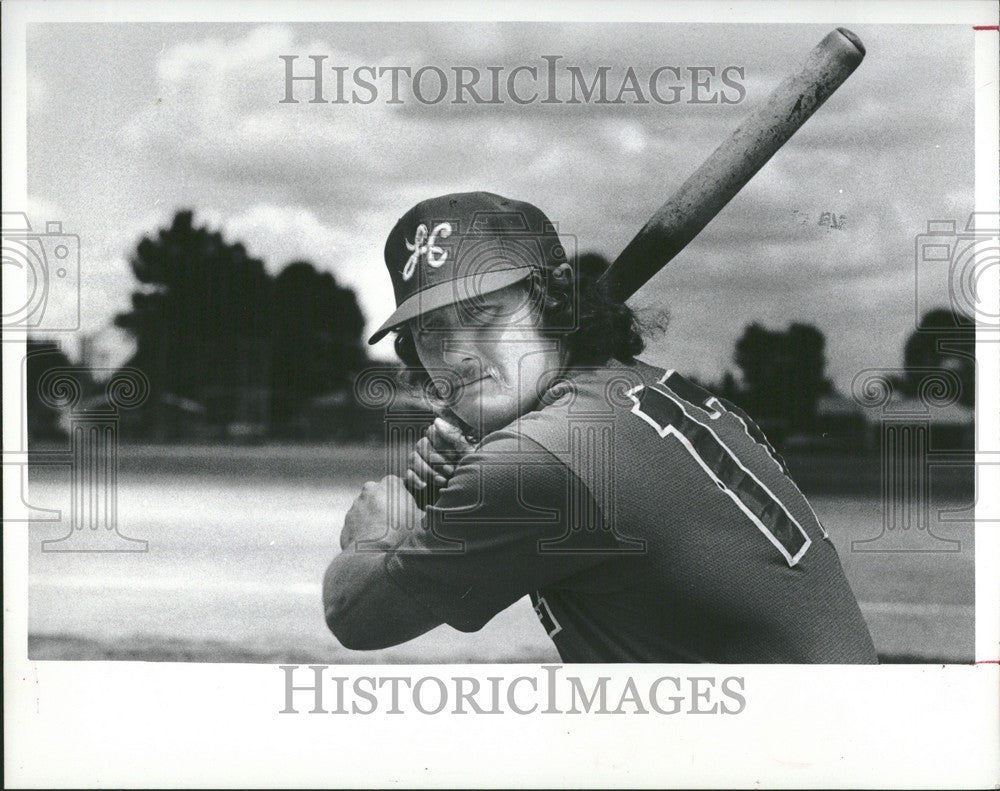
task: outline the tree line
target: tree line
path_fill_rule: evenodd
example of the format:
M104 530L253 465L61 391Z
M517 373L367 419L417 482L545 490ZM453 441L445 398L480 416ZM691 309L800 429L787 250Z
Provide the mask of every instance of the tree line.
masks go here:
M187 408L180 421L197 419L214 426L263 425L269 435L288 435L315 397L339 393L348 404L337 419L350 422L353 377L370 365L364 337L365 320L354 293L308 261L295 260L274 276L238 242L228 243L219 232L196 224L191 210L177 211L170 225L139 241L128 260L136 282L129 310L116 316L114 324L132 335L136 350L127 364L142 371L149 380L150 396L131 426L132 433L169 439L177 430L176 410ZM814 326L797 322L780 331L751 323L734 345L735 371L728 371L718 382L699 382L707 389L734 402L765 424L778 425L783 433L808 434L814 432L819 399L835 392L826 372L825 335ZM921 332L912 332L904 347L903 371L893 382L902 394L916 396L925 370L946 368L961 381L960 404L974 405L974 327L968 319L942 308L924 315ZM58 435L58 414L38 400L37 385L45 369L70 364L63 353L51 343L30 340L27 367L29 437L44 438ZM601 255L582 255L580 265L592 269L609 265Z

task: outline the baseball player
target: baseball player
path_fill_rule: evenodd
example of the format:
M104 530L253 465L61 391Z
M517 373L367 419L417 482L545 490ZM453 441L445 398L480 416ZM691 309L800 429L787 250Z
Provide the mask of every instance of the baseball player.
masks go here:
M482 192L449 195L421 202L399 220L386 242L385 257L398 307L371 340L395 330L397 350L404 362L437 385L447 409L418 444L405 480L394 475L366 485L345 518L340 553L326 571L323 595L327 625L349 649L374 649L402 643L442 624L472 632L527 594L541 622L565 662L748 662L872 663L877 660L872 640L828 535L773 448L749 416L680 376L636 359L644 346L629 307L613 301L569 256L551 221L529 204Z

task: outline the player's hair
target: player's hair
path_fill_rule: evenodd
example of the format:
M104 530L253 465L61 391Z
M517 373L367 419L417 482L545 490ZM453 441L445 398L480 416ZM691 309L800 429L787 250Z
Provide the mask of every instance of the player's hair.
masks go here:
M611 298L598 284L598 279L608 265L607 259L595 254L583 254L571 267L552 270L535 270L528 280L529 304L541 306L542 329L549 328L561 338L566 347L570 366L592 366L604 364L612 358L627 363L642 351L645 345L637 318L630 307ZM420 362L411 329L405 325L396 332L395 351L407 368L402 375L403 382L413 386L425 385L429 379Z

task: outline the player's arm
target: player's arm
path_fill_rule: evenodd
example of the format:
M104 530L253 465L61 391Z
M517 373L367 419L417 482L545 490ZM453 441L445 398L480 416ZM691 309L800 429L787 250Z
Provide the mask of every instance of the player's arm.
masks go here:
M344 647L354 650L372 650L397 645L417 637L441 624L440 619L420 604L391 580L384 571L385 556L381 553L344 551L333 560L326 571L323 588L323 596L326 624Z
M379 498L386 500L403 489L400 479L390 478L385 486L369 484L366 495L374 501L357 503L346 523L342 544L349 547L362 535L380 542L374 551L353 551L349 548L330 564L323 589L328 626L347 648L374 649L405 642L444 622L464 632L480 630L493 616L531 591L550 586L604 559L598 550L614 543L609 531L574 531L567 521L571 496L567 467L550 457L550 463L538 463L539 446L525 456L522 451L531 441L502 439L472 454L459 466L434 505L425 510L418 529L402 529L386 536L386 517L380 511Z
M572 576L607 559L616 542L610 530L584 530L570 522L583 512L600 515L597 505L566 465L527 437L499 432L486 440L459 465L434 504L426 509L422 531L409 532L400 550L387 555L385 568L392 580L444 623L466 633L482 628L492 617L530 592L561 584Z
M345 518L340 542L343 551L331 562L324 577L323 598L326 624L345 647L356 650L371 650L395 645L412 639L439 625L442 621L395 583L385 570L386 555L403 541L407 530L417 529L423 515L400 479L390 476L377 483L367 483Z

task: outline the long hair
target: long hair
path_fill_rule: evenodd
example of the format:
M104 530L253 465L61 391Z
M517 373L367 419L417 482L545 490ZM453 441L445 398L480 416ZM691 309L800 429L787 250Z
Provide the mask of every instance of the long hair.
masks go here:
M597 281L610 263L599 254L583 254L569 267L551 270L535 270L527 280L529 304L541 306L541 328L561 338L568 355L568 366L597 366L614 359L628 364L642 351L645 345L636 315L630 307L611 298ZM406 367L401 375L403 382L411 386L426 386L429 378L418 357L412 332L407 325L397 331L394 350Z

